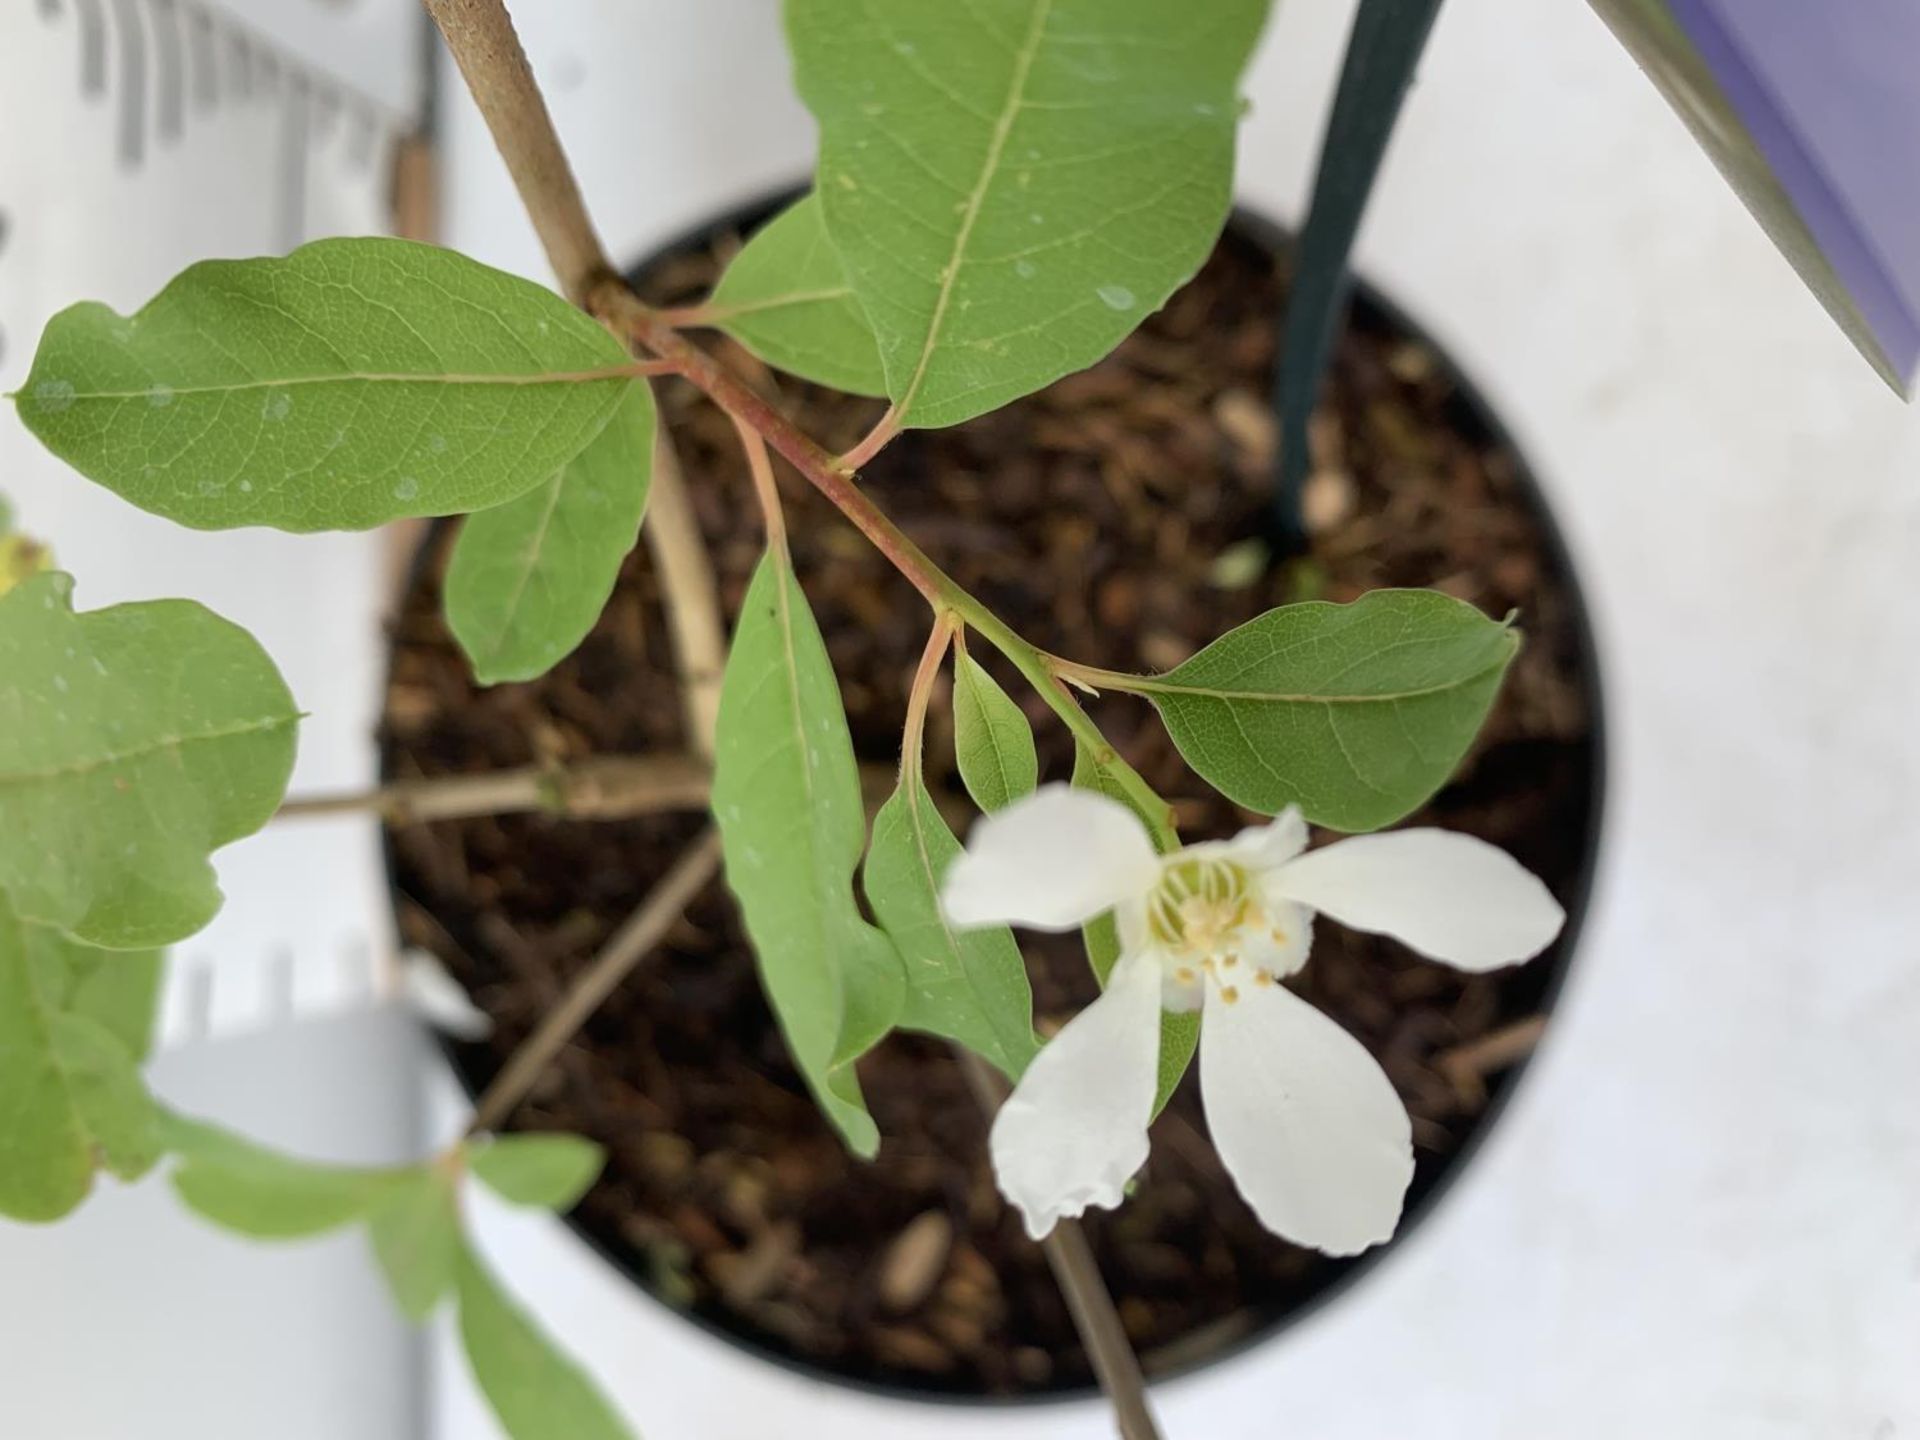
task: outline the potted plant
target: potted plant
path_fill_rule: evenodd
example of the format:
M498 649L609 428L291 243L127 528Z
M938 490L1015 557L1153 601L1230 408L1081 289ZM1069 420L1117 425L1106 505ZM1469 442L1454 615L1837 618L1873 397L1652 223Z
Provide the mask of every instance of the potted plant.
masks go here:
M1476 827L1508 838L1577 911L1591 854L1597 771L1592 663L1566 558L1507 446L1465 386L1402 320L1367 298L1315 458L1303 453L1298 525L1261 519L1279 435L1265 403L1279 301L1275 237L1228 216L1238 73L1264 19L1264 0L1234 0L1201 32L1164 3L1025 17L794 0L787 12L798 82L824 134L816 183L719 258L711 237L670 251L630 286L600 252L503 9L491 0L432 0L572 303L450 253L390 240L323 241L282 259L196 265L132 318L82 304L50 325L17 405L29 428L86 476L183 525L311 530L466 514L428 545L397 634L381 809L393 824L403 921L493 1013L499 1043L462 1056L482 1088L469 1137L412 1167L346 1170L286 1158L153 1102L137 1076L158 948L194 931L219 903L205 856L282 811L298 711L269 660L245 634L185 601L77 612L70 582L15 542L0 637L21 722L0 745L0 776L19 797L0 856L0 1084L20 1095L0 1211L39 1220L70 1211L101 1167L132 1177L166 1160L183 1199L219 1224L269 1237L362 1223L409 1314L453 1302L478 1381L511 1434L624 1434L622 1422L503 1292L462 1232L466 1175L521 1203L570 1210L602 1171L602 1146L514 1116L583 1123L616 1152L580 1223L621 1243L651 1284L764 1346L871 1379L1004 1393L1100 1379L1130 1435L1152 1429L1129 1339L1198 1358L1302 1305L1398 1225L1416 1156L1463 1142L1485 1108L1474 1089L1532 1042L1551 971L1494 981L1561 935L1563 904ZM600 1124L592 1097L648 1097L627 1062L698 1079L706 1099ZM1467 760L1508 674L1531 678L1435 827L1400 828ZM956 1153L854 1178L898 1120ZM1107 1296L1078 1217L1118 1207L1094 1237L1138 1293ZM1158 1133L1190 1173L1171 1188L1159 1162L1122 1201ZM1508 607L1534 598L1549 643L1524 652ZM464 1022L465 998L422 967L422 1002ZM648 1003L591 1019L643 961ZM549 1069L586 1025L583 1084ZM1473 979L1418 965L1370 936L1393 935ZM1456 1094L1446 1099L1401 1093L1415 1072ZM783 496L775 456L808 486ZM627 559L645 519L651 564ZM1201 1294L1208 1258L1232 1283ZM826 1333L865 1309L864 1334Z

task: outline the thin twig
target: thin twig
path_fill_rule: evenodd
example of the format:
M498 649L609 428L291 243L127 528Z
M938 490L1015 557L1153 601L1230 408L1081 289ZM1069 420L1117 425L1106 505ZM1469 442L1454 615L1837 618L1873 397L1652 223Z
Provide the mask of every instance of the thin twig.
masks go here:
M698 809L706 804L711 778L706 763L691 757L644 757L606 756L558 766L534 766L489 773L399 780L367 790L289 798L274 818L285 819L375 813L387 824L399 825L500 814L542 812L578 819L617 819L664 811Z
M1144 1378L1079 1221L1062 1218L1040 1243L1101 1387L1112 1403L1122 1440L1160 1440L1160 1432L1149 1405ZM1004 1079L974 1052L956 1045L954 1049L975 1098L989 1118L996 1113L1008 1094Z
M664 595L689 742L695 753L711 761L726 655L725 631L712 564L689 497L670 436L662 426L657 439L645 534Z
M768 550L782 555L786 555L787 543L784 515L769 453L762 437L739 416L729 414L748 465L754 491L762 513Z
M854 447L839 457L837 463L844 470L851 473L865 466L900 433L901 427L897 406L890 406L884 415Z
M509 15L500 0L425 0L426 7L440 30L508 166L529 217L569 300L581 305L591 287L612 269L591 223L579 189Z
M371 813L390 826L521 813L546 813L574 820L614 821L650 814L704 809L709 800L711 776L706 763L696 757L594 757L562 766L530 767L485 774L412 778L365 790L297 797L284 802L275 820L341 817ZM863 797L870 816L892 793L898 777L892 766L870 762L859 766ZM934 801L952 825L963 828L973 814L960 798L941 792Z
M719 833L709 827L680 858L626 923L614 934L588 968L577 977L559 1003L547 1012L537 1029L518 1048L480 1098L468 1131L473 1134L495 1130L509 1118L552 1060L628 974L659 943L717 871L720 858Z

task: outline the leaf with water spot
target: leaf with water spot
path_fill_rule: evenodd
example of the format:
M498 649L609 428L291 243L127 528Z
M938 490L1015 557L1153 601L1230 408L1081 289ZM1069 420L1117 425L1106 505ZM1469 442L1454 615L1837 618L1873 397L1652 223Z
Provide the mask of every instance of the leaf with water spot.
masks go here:
M1162 1011L1155 1114L1159 1114L1187 1069L1199 1043L1200 1013ZM1156 848L1165 854L1178 843L1164 825L1143 814L1108 766L1081 745L1077 745L1071 784L1105 795L1132 809L1154 838ZM1081 930L1090 965L1103 989L1121 953L1116 924L1110 911L1092 920Z
M988 411L1100 359L1198 269L1217 238L1231 198L1239 77L1262 26L1270 0L1213 0L1201 7L1164 0L970 0L964 4L929 4L922 0L788 0L786 18L798 89L822 129L817 183L826 226L878 343L889 394L905 424L943 427Z
M745 598L727 662L719 708L711 805L721 831L728 883L737 897L757 955L765 988L796 1062L822 1108L855 1152L871 1157L879 1137L861 1094L852 1063L894 1025L904 1001L901 961L890 940L861 916L851 885L866 840L863 799L845 714L827 650L784 552L776 547L760 561Z
M77 615L71 607L72 579L56 571L33 579L0 598L0 790L7 821L0 829L0 883L23 918L63 930L84 943L116 949L145 949L182 939L204 926L221 904L209 853L260 828L279 806L292 765L298 712L276 668L249 634L193 602L176 600L129 604Z
M463 522L446 577L444 598L447 620L482 685L534 679L573 651L592 629L613 590L623 561L637 539L650 487L656 412L649 387L634 383L603 431L544 484L507 504L476 513Z
M707 306L713 321L772 366L808 380L853 394L885 395L886 382L874 336L825 229L819 200L809 193L758 230L729 265Z
M263 525L291 531L358 530L401 517L463 513L503 504L551 478L598 434L636 381L621 373L630 358L604 330L551 291L450 251L387 237L318 240L282 258L203 262L186 269L131 318L91 301L64 310L49 323L16 403L24 423L55 455L134 504L197 529Z
M1004 926L957 930L947 922L939 903L940 885L961 848L922 782L916 777L902 783L877 814L862 880L873 912L898 949L905 967L906 989L899 1025L949 1038L968 1046L1015 1080L1038 1050L1032 1024L1032 996L1024 964L1013 934Z
M1379 590L1348 604L1309 602L1274 609L1224 635L1174 670L1134 685L1155 704L1182 755L1199 774L1236 803L1269 815L1296 804L1310 822L1349 832L1369 831L1401 819L1430 797L1455 769L1480 729L1521 639L1514 630L1453 597L1425 590Z

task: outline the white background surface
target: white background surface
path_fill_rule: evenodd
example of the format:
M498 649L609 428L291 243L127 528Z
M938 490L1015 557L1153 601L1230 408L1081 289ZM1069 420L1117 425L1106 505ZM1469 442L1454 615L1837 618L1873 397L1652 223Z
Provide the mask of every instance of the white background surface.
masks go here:
M1920 415L1893 402L1807 296L1597 20L1572 0L1453 0L1443 12L1361 243L1361 266L1432 327L1495 400L1559 505L1603 632L1614 753L1605 871L1578 969L1544 1052L1471 1174L1412 1241L1363 1285L1271 1348L1160 1390L1168 1435L1326 1437L1862 1437L1920 1434L1920 836L1915 714L1920 695ZM785 86L770 0L549 0L517 7L595 211L614 245L636 251L807 168L811 132ZM1108 1433L1097 1407L1048 1407L1000 1417L879 1402L754 1366L633 1297L550 1222L480 1209L494 1258L655 1440L758 1440L770 1434L1065 1440ZM1282 8L1251 78L1241 191L1280 218L1298 215L1350 5L1295 0ZM484 258L545 275L478 124L458 117L447 129L447 238ZM491 1437L454 1362L443 1373L440 1440ZM102 503L87 511L110 547L148 522ZM251 537L208 542L208 564L239 565ZM292 672L305 662L298 633L267 637ZM30 1440L112 1440L146 1431L53 1432ZM71 1382L46 1362L6 1386ZM137 1306L132 1277L90 1304ZM180 591L174 558L147 588ZM182 1303L173 1328L215 1324ZM0 1267L27 1252L3 1235Z

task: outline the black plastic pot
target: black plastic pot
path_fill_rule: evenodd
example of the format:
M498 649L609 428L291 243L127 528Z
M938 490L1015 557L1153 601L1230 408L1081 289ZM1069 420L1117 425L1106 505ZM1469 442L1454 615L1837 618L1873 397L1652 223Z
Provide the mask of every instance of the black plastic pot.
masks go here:
M1560 940L1525 969L1528 1002L1550 1014L1572 964L1582 932L1600 845L1605 779L1605 718L1599 663L1586 605L1567 547L1532 472L1483 395L1416 322L1363 280L1353 287L1352 310L1356 325L1417 338L1431 351L1457 394L1455 429L1514 456L1518 488L1538 529L1543 561L1567 596L1578 644L1577 662L1591 719L1580 864L1564 898L1567 918ZM1252 1331L1178 1372L1189 1373L1275 1340L1285 1329L1330 1303L1392 1256L1416 1231L1468 1167L1505 1108L1527 1065L1523 1059L1489 1082L1489 1100L1466 1138L1440 1168L1415 1179L1395 1240L1330 1268L1325 1281L1305 1299L1274 1313ZM870 1393L928 1402L992 1407L1084 1399L1096 1393L1089 1386L1066 1387L1015 1397L976 1395L850 1375L820 1366L783 1349L766 1335L729 1321L668 1307L689 1322L759 1358L805 1375ZM689 232L630 268L638 276L674 254L707 248L724 237L748 233L800 193L794 190L748 206ZM645 1294L659 1302L640 1254L570 1217L568 1224L582 1241ZM1269 256L1284 255L1290 244L1286 231L1262 217L1240 208L1229 219L1225 238ZM477 1095L489 1076L472 1049L443 1043L443 1050L469 1095ZM408 587L420 583L432 541L422 545L409 572ZM390 839L385 852L390 876L396 867Z

